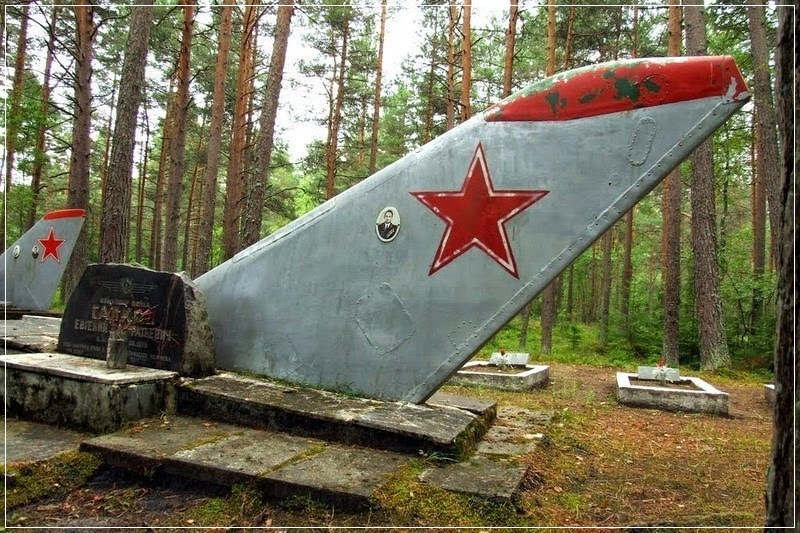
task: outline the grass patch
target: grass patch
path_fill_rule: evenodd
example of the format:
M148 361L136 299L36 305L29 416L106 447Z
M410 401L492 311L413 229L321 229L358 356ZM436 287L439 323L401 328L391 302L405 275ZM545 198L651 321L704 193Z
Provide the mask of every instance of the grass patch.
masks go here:
M252 524L252 517L258 515L265 506L262 493L256 486L239 484L233 486L228 495L223 498L210 498L188 509L176 517L179 525L201 527L224 526L248 526Z
M9 488L7 494L7 507L11 509L52 495L65 494L85 483L95 472L101 464L100 460L92 454L76 451L70 451L58 455L50 460L17 467L9 465L7 473L14 480L9 482Z

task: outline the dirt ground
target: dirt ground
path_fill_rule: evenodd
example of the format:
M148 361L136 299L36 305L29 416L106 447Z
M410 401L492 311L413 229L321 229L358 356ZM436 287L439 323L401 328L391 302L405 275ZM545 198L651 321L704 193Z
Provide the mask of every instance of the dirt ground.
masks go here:
M556 526L760 526L764 519L763 493L770 450L773 412L763 397L763 384L738 382L723 377L701 376L730 395L730 417L629 408L615 402L615 369L553 363L549 388L520 394L483 388L445 387L448 392L469 395L555 414L542 445L523 459L531 465L531 474L518 508L507 512L479 506L470 501L435 495L411 477L394 480L381 509L353 514L310 501L264 501L259 494L241 487L230 490L166 479L145 479L103 466L78 489L7 511L7 524L20 526L105 527L110 531L122 526L351 526L359 525L426 526L478 526L503 525Z

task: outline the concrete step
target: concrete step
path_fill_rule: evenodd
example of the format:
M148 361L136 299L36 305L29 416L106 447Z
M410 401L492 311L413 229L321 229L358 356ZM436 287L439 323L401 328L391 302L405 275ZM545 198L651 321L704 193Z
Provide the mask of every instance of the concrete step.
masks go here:
M226 373L199 379L184 379L176 391L178 414L204 417L244 426L286 432L291 434L365 446L402 453L438 453L460 458L471 454L496 414L495 404L478 400L460 400L462 404L467 405L470 411L452 406L460 401L448 396L440 396L439 404L414 405L403 402L384 402L296 386L288 386L265 380Z
M374 449L327 443L317 439L240 427L201 419L184 417L164 417L144 420L124 430L83 441L82 450L98 455L109 464L147 474L164 473L199 481L228 486L238 483L251 483L263 490L268 497L310 496L338 506L358 508L375 505L374 495L388 480L391 475L416 457Z

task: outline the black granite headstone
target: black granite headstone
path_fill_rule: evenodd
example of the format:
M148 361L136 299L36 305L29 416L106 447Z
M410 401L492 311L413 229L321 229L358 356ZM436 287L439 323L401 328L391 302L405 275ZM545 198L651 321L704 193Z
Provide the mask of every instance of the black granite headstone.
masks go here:
M57 350L65 353L99 359L106 359L106 347L110 330L125 331L128 335L128 364L177 371L184 375L195 376L210 375L214 370L214 345L204 300L199 290L188 277L181 273L160 272L138 266L119 264L93 264L86 268L64 311Z

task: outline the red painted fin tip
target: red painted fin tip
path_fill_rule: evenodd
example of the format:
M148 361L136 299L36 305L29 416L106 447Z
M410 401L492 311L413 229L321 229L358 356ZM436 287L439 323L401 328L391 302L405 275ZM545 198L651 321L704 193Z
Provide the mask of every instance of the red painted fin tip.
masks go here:
M487 111L486 121L556 121L576 119L666 104L717 96L736 101L743 101L749 96L746 84L733 58L728 56L697 56L688 57L635 59L595 65L557 75L548 80L543 80L495 105Z
M66 218L72 218L85 217L85 209L63 209L50 212L44 215L43 220L50 220Z

